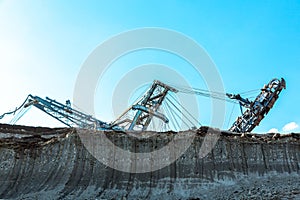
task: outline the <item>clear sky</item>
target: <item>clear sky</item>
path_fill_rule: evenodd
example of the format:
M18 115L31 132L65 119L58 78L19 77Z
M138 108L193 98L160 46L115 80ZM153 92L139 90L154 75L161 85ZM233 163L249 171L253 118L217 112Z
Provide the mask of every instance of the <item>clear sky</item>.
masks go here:
M299 131L300 117L299 94L300 56L300 1L198 1L194 0L186 1L132 1L64 1L52 0L38 1L28 0L24 1L0 0L0 80L1 96L0 113L10 110L21 104L29 93L43 97L48 96L62 102L73 97L74 85L81 66L90 53L102 42L115 35L128 30L146 27L156 27L165 28L177 31L193 39L205 49L214 61L222 77L226 92L237 93L260 88L272 78L285 78L287 83L287 89L283 91L277 103L267 116L255 130L257 132L267 132L273 127L281 132L288 131ZM24 124L46 126L62 126L36 109L31 109L19 123ZM232 105L228 104L226 108L226 121L223 128L228 128L228 121L233 122L238 114L237 105L231 118ZM153 61L145 55L147 62L161 62L174 63L177 58L162 55ZM96 115L99 119L111 120L106 111L101 113L101 107L105 107L105 101L96 106ZM129 66L144 63L128 58L122 62ZM205 125L208 120L202 116L201 122Z

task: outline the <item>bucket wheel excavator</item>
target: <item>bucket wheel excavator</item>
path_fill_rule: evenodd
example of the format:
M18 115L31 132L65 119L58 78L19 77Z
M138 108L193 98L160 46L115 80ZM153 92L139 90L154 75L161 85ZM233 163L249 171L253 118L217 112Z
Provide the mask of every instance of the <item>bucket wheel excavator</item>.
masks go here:
M231 94L226 94L230 99L234 99L239 101L242 114L243 115L239 116L230 128L229 131L241 133L250 132L257 126L259 125L261 121L268 113L278 98L282 90L286 88L286 82L282 77L281 80L277 79L272 80L266 85L262 88L260 94L256 97L254 101L250 101L249 99L242 98L238 93L237 95ZM247 109L243 113L243 107Z
M79 111L71 107L71 103L68 99L65 104L60 103L55 100L48 98L44 99L38 96L28 95L28 96L22 105L15 110L4 114L0 116L0 119L9 114L14 114L19 110L20 110L16 121L24 115L26 109L33 106L46 113L69 127L78 127L87 129L106 130L124 131L127 130L147 130L154 117L166 124L179 118L178 116L182 116L181 119L185 118L187 122L186 123L188 128L193 128L200 124L192 115L187 116L175 105L180 105L179 101L174 104L175 98L170 99L167 97L173 93L181 92L186 94L201 95L207 97L220 99L228 101L236 101L239 103L242 115L238 117L231 127L230 126L229 131L241 133L250 132L256 127L267 114L274 105L278 98L282 90L286 88L286 81L282 78L280 79L274 79L262 88L260 94L256 97L254 101L244 98L239 94L221 94L218 92L214 92L195 88L183 89L172 87L159 81L155 80L152 85L144 95L134 104L127 109L121 116L111 123L104 122L92 116ZM161 112L160 111L160 107L162 107L165 100L175 107L177 111L182 113L172 114L170 111L168 116ZM167 105L164 110L168 111L171 106ZM195 121L191 123L191 117ZM182 110L186 110L183 106ZM246 109L243 113L243 108Z

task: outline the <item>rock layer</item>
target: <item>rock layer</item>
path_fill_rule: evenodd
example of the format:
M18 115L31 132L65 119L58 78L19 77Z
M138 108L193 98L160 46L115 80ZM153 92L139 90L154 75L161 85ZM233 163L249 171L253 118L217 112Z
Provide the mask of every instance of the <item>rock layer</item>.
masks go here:
M253 134L236 134L222 131L220 137L213 149L203 158L199 157L200 149L206 135L217 133L204 127L197 130L175 133L171 132L163 133L144 132L135 137L130 134L111 132L103 132L83 131L70 128L59 128L55 129L18 126L13 126L2 124L0 128L0 198L9 199L106 199L145 199L198 199L267 198L300 198L300 139L299 134L282 135L278 134L267 134L263 135ZM150 152L161 149L167 144L173 141L174 137L179 134L191 134L195 134L192 142L184 153L174 162L158 170L143 173L130 173L119 171L113 168L116 160L120 162L130 162L131 172L135 170L134 162L119 157L112 151L110 161L114 161L110 168L95 158L91 153L95 153L83 145L79 135L88 141L98 144L97 135L104 134L119 148L133 152ZM173 151L166 151L163 156L169 159L175 155L168 155ZM181 145L185 137L179 137L178 141Z

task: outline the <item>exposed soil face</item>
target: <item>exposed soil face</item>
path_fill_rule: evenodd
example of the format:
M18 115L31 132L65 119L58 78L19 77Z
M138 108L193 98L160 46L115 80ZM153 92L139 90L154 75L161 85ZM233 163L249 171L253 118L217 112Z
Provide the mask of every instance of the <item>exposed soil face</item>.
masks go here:
M191 145L183 155L170 165L156 171L144 173L129 173L118 171L103 164L91 155L81 141L79 134L84 134L85 139L91 140L97 144L97 132L84 132L71 128L59 128L55 129L20 126L14 126L2 124L0 128L0 198L9 199L101 199L146 199L280 199L300 199L300 134L290 134L286 135L274 134L259 135L255 134L235 134L223 131L213 150L203 158L199 157L200 148L206 135L216 133L209 131L204 127L194 131L186 131L187 135L192 132L196 134ZM118 147L134 152L149 152L161 148L171 141L177 133L170 132L164 133L145 132L140 134L141 138L132 137L124 133L108 132L103 133ZM116 155L112 153L110 158L114 161ZM166 157L172 156L166 153Z

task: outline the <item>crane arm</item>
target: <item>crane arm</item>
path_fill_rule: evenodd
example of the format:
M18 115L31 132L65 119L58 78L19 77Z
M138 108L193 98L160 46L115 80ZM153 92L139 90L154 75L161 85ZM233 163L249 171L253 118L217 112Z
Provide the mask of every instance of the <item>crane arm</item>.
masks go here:
M106 123L97 119L92 116L79 111L72 108L69 100L67 100L65 105L61 103L47 97L44 99L40 97L31 95L28 95L28 100L24 107L34 106L35 107L51 116L66 125L70 127L72 127L76 126L81 128L94 129L102 130L104 129L108 129L110 126Z

